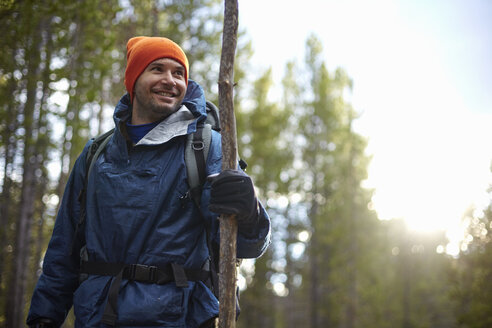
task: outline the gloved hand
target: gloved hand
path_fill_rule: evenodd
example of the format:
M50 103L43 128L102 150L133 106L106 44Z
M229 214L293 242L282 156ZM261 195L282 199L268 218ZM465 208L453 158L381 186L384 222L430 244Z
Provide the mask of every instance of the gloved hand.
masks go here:
M38 318L31 322L29 322L29 327L32 328L54 328L55 326L54 322L51 319L47 318Z
M225 170L216 176L208 178L211 182L211 195L209 207L210 211L221 214L235 214L238 221L238 225L248 226L256 223L258 218L258 203L251 178L241 171L237 170Z

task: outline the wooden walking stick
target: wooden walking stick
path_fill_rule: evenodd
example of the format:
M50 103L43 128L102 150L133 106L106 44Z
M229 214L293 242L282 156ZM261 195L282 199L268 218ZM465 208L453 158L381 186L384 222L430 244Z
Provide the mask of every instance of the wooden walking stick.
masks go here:
M234 82L233 78L234 60L237 41L238 17L238 0L225 0L224 22L223 31L222 48L218 86L219 96L219 107L221 122L222 148L222 169L236 169L238 164L237 153L236 124L233 105L233 92ZM236 250L237 222L234 215L222 215L220 222L220 249L219 272L219 297L220 301L219 310L219 328L235 328L236 304Z

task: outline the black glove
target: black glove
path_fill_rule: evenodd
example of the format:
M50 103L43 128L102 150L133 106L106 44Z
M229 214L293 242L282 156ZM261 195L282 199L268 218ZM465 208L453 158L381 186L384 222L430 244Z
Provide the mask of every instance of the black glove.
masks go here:
M210 211L221 214L235 214L239 225L253 225L257 222L258 216L258 203L251 178L241 171L237 170L224 170L218 175L209 179L211 182L211 195L209 207Z
M32 328L55 328L55 324L54 324L53 320L46 318L38 318L29 323L29 327Z

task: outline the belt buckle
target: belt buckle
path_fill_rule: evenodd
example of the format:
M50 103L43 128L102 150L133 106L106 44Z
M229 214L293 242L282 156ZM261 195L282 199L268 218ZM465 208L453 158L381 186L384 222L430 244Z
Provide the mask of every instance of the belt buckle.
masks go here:
M131 264L129 267L129 279L132 280L144 282L155 282L157 277L157 268L156 266L152 266L137 264Z
M157 267L155 266L149 266L149 278L150 282L155 283L157 280Z

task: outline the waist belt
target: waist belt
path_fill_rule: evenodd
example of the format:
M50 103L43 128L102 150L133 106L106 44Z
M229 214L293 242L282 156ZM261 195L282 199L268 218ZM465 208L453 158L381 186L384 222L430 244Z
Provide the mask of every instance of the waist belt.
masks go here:
M112 282L108 293L108 297L101 323L114 326L117 318L117 302L119 290L122 279L146 283L165 284L174 281L177 287L185 288L189 286L187 281L200 281L207 283L210 278L210 271L202 269L190 269L174 263L161 266L152 266L137 264L127 264L81 261L80 273L85 274L97 275L114 276L115 278Z

